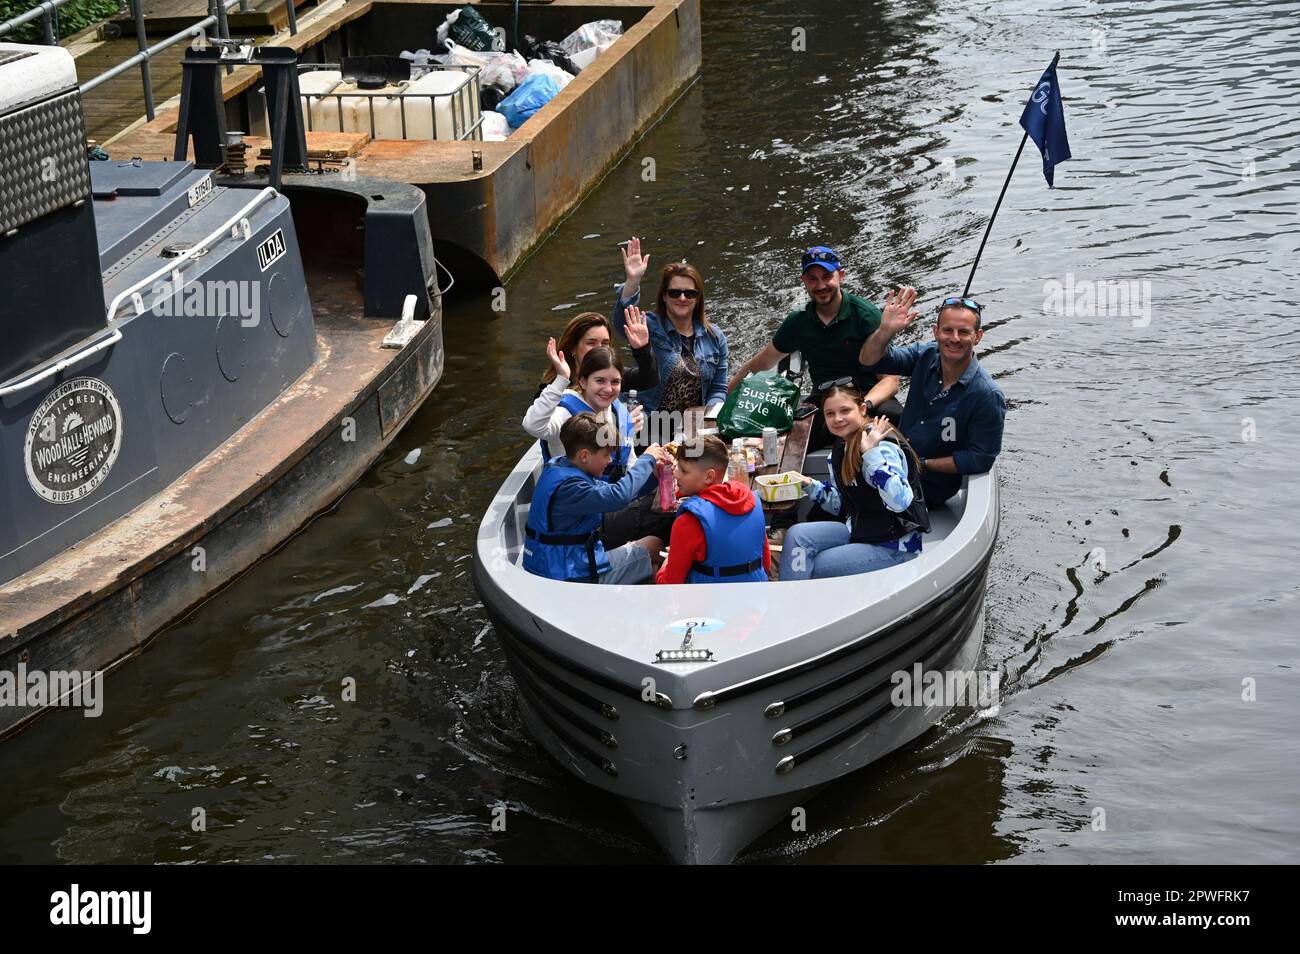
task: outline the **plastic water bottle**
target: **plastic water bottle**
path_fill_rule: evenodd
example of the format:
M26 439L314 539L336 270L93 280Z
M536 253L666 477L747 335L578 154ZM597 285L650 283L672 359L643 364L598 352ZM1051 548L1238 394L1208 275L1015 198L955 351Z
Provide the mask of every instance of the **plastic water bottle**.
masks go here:
M749 477L747 459L744 449L742 438L734 438L731 446L727 471L727 481L735 480L747 484Z
M634 389L627 392L627 398L624 403L629 419L635 425L635 409L642 406L637 397L637 390ZM634 441L639 445L643 443L642 440L641 428L637 428L634 434Z

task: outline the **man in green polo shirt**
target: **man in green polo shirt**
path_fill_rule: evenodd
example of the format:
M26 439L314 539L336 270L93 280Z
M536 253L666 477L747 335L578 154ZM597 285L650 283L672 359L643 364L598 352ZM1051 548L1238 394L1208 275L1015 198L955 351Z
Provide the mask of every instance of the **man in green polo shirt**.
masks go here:
M850 378L866 397L869 417L885 413L897 425L903 409L895 397L900 387L900 378L892 375L876 375L859 365L859 352L866 339L880 326L881 310L872 303L840 289L845 274L838 255L828 247L816 246L807 250L802 257L802 281L811 299L806 306L789 314L774 334L771 343L741 366L729 382L728 390L734 390L747 374L771 369L792 352L799 351L809 373L813 389L806 402L817 404L818 387ZM813 424L808 450L830 445L832 439L819 414Z

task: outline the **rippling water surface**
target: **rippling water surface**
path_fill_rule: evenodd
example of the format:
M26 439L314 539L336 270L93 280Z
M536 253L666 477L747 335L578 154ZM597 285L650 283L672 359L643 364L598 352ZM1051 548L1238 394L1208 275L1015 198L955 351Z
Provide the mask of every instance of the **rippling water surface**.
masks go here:
M527 443L517 426L543 365L543 344L577 308L606 308L621 271L615 243L634 231L646 237L653 264L685 256L707 274L712 312L740 359L757 349L800 296L796 264L802 245L823 241L842 251L853 291L878 298L886 284L915 283L928 301L960 287L1021 134L1016 122L1028 91L1057 48L1073 154L1048 191L1031 143L1006 198L972 293L987 303L981 358L1010 399L1002 456L1003 524L990 578L984 665L1002 667L1007 685L999 711L946 725L810 803L807 834L768 833L743 858L755 862L1255 862L1295 860L1299 841L1296 521L1282 505L1295 485L1300 234L1297 3L704 2L704 63L699 80L510 281L507 315L494 315L486 295L451 301L446 327L448 369L436 393L373 471L333 510L107 680L108 708L99 720L59 711L0 749L0 861L653 862L661 856L616 803L570 779L525 733L506 666L468 577L469 549L482 508ZM1045 308L1052 284L1138 282L1137 310ZM511 807L507 832L492 832L492 804ZM357 702L338 701L343 678L357 680ZM793 28L806 28L808 52L790 52ZM194 808L206 809L207 834L189 831ZM656 159L657 181L641 181L642 158Z

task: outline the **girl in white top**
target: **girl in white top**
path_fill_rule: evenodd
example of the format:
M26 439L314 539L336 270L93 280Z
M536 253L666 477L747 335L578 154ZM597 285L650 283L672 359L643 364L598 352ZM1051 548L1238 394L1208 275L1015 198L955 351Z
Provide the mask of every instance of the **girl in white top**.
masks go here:
M607 411L617 400L624 382L622 363L617 351L610 347L590 344L584 339L578 349L581 356L578 380L570 387L571 370L563 351L557 350L554 338L548 340L547 353L555 378L542 390L523 418L522 425L526 433L542 440L544 457L549 460L559 452L558 434L563 424L577 411L589 409L595 411L599 419L608 420ZM642 410L638 407L632 410L632 429L636 434L642 426ZM645 316L639 312L636 317L638 331L645 333ZM588 366L588 357L602 351L601 359ZM636 458L633 452L625 466L630 467ZM633 319L629 315L629 327Z
M532 405L524 417L523 424L526 433L540 438L565 393L571 389L570 371L580 367L583 359L592 348L603 346L612 348L610 324L607 316L592 312L576 316L565 328L558 347L554 338L547 340L547 355L550 363ZM637 309L629 309L626 335L638 366L624 371L622 384L624 388L645 390L659 385L659 377L644 313ZM552 449L558 450L558 442L552 441ZM558 429L549 436L558 436Z

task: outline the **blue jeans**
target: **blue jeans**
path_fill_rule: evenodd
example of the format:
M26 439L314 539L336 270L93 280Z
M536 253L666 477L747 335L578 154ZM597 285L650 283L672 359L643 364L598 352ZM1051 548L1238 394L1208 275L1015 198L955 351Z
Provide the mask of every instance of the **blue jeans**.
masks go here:
M653 575L649 554L644 547L634 543L628 543L611 551L607 551L606 555L610 563L610 570L598 576L599 583L614 585L643 583L651 579Z
M884 568L908 561L918 555L874 544L850 543L850 530L844 523L828 521L795 524L787 532L783 542L779 581L829 578L856 574Z

